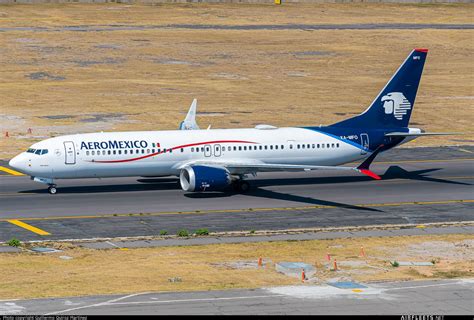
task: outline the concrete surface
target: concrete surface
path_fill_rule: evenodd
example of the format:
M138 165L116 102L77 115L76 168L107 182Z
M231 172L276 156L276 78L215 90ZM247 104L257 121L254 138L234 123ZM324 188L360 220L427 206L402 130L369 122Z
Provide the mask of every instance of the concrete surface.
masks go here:
M229 290L225 291L146 293L141 293L107 296L98 296L8 301L0 301L0 314L40 314L57 315L61 314L90 315L110 314L115 315L158 314L307 314L430 314L449 315L453 314L470 315L474 313L473 301L474 279L457 279L453 280L400 282L364 284L367 288L358 289L356 293L351 289L342 289L327 285L322 286L308 285L254 289Z
M474 160L469 158L474 147L463 147L467 152L452 148L436 149L402 149L382 156L391 158L389 163L382 157L372 168L383 177L380 182L355 173L314 172L308 173L275 173L261 174L255 179L250 179L254 190L246 194L237 194L229 192L185 193L178 187L176 178L131 178L58 180L58 194L49 195L44 186L32 181L27 177L0 176L0 242L14 237L22 240L69 239L158 235L161 230L167 230L170 235L183 228L192 232L199 228L207 228L210 232L290 229L299 228L357 226L384 224L419 224L437 222L471 221L474 204L473 174ZM7 219L19 219L52 234L43 236L9 223Z

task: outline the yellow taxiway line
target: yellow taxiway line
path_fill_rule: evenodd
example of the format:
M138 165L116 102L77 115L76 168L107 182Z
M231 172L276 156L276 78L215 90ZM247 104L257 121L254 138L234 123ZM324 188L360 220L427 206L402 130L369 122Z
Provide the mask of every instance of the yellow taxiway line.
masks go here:
M51 234L43 230L30 225L19 220L13 219L9 220L6 220L10 223L20 227L28 230L34 233L44 236L50 235Z
M216 210L186 211L163 212L153 213L135 213L113 214L86 215L70 216L31 217L18 218L25 221L46 220L79 219L89 219L106 218L125 217L156 216L168 215L199 214L228 213L247 212L278 211L288 211L305 210L329 208L337 208L337 206L327 205L317 205L313 206L291 207L259 208L230 209ZM474 203L474 200L468 200L451 200L429 201L409 202L387 203L361 204L354 204L349 206L360 207L393 207L407 205L428 205L441 204L464 203ZM0 219L0 221L18 221L16 220Z
M0 171L2 171L10 174L16 176L23 176L24 174L20 172L16 171L12 169L10 169L6 167L0 166Z

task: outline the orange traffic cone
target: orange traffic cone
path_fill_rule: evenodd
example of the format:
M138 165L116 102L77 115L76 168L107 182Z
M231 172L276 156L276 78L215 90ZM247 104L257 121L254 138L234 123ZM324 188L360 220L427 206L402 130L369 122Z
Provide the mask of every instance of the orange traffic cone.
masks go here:
M262 267L263 263L262 264L262 259L263 258L259 257L258 262L258 267Z
M337 263L336 259L334 259L334 271L337 271L338 270Z
M302 270L301 277L303 283L305 280L306 280L304 268Z

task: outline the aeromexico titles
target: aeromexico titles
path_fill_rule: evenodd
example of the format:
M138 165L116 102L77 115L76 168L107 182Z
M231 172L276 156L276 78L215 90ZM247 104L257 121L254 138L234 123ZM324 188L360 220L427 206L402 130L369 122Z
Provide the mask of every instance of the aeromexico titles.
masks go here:
M26 151L13 158L8 165L28 175L35 181L47 184L50 193L56 193L56 179L96 178L134 176L152 177L178 175L182 189L191 192L234 189L246 192L250 188L245 178L258 172L328 170L354 170L377 179L381 178L368 168L378 153L407 142L417 137L442 133L425 133L422 129L408 127L428 49L414 49L367 109L358 116L327 126L285 127L279 128L268 125L259 125L254 128L236 129L199 129L195 121L197 103L194 99L186 118L180 125L179 130L142 132L102 132L54 137L34 144ZM340 164L366 159L358 167L344 167Z

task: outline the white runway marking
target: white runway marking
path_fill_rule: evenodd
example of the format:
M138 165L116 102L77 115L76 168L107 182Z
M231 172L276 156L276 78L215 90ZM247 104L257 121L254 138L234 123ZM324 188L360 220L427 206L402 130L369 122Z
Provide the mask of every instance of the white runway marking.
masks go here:
M51 312L52 313L47 313L44 315L53 315L68 312L86 308L97 307L97 306L108 305L121 300L140 295L147 294L149 293L147 292L143 293L138 293L125 296L102 302L90 305L88 305L72 308L59 311Z
M271 295L249 296L239 296L235 297L215 298L203 298L187 299L165 300L143 301L124 302L116 303L112 303L109 305L123 305L146 304L166 303L185 302L192 302L211 301L234 300L250 299L267 298L281 297L285 295L279 294L281 295Z
M25 308L16 304L17 303L11 302L6 302L4 303L0 303L0 314L3 314L8 315L20 313L25 310Z

